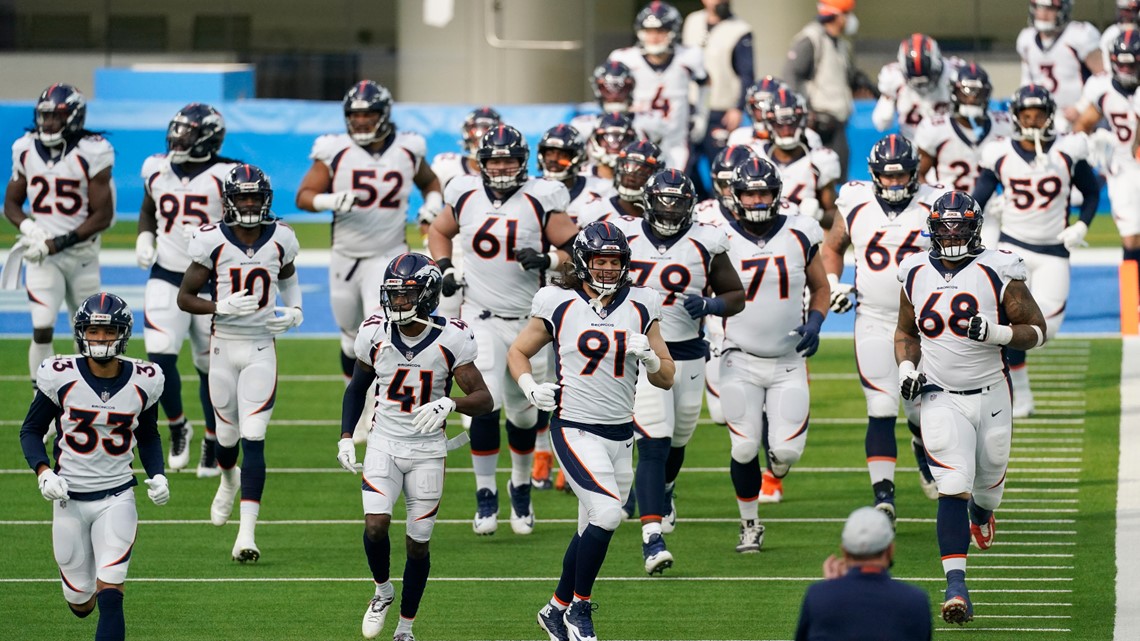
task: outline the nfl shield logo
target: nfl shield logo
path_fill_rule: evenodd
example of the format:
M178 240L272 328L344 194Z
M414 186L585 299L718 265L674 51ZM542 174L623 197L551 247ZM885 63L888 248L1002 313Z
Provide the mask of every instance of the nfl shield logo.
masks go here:
M608 314L607 310L603 308L603 309L599 310L598 315L599 313L600 318L604 319L606 318Z
M110 396L109 392L105 390L101 392L100 397L103 402L107 402L109 400Z
M253 248L247 248L246 253L247 257L248 257L252 258L253 257L255 253Z
M411 361L414 357L414 352L410 350L409 349L406 353L405 351L405 356L408 361Z

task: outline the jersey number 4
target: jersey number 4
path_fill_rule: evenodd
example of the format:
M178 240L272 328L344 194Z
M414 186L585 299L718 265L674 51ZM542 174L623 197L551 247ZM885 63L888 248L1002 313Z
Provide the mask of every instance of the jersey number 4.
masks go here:
M387 389L386 395L388 400L400 404L400 411L404 413L411 413L415 407L422 405L430 400L433 383L433 372L424 370L419 371L419 381L418 402L414 385L405 385L411 370L404 368L398 368L395 373Z
M63 440L73 452L80 454L90 454L101 444L106 453L115 456L123 455L131 449L133 436L131 428L136 417L132 414L108 412L106 422L110 427L110 436L101 438L94 425L100 412L69 408L67 419L75 424L68 430Z

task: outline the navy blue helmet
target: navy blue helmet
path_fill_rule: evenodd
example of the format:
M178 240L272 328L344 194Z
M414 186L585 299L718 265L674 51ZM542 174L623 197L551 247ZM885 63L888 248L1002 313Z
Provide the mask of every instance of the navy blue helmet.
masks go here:
M1033 140L1038 137L1042 141L1054 139L1055 135L1053 125L1056 112L1056 104L1050 92L1044 86L1036 84L1029 84L1019 88L1014 94L1010 102L1010 112L1014 120L1014 128L1013 137L1017 140ZM1027 109L1042 109L1046 117L1044 127L1030 127L1022 126L1021 115Z
M526 140L517 129L508 125L500 124L486 131L476 155L484 183L492 189L505 190L517 188L527 181L527 164L529 156L529 148ZM511 158L519 161L518 169L511 172L501 173L497 170L493 174L488 168L489 161L500 158Z
M984 249L981 238L981 232L983 217L980 205L967 193L960 191L950 191L939 197L933 204L927 221L928 231L931 241L930 253L933 258L954 261L980 254Z
M631 71L624 63L610 60L595 68L592 78L592 86L595 97L604 112L611 112L616 111L623 112L628 111L632 102L632 94L636 84Z
M735 207L731 189L731 184L736 167L748 160L757 156L748 145L729 145L718 152L710 166L710 173L716 193L718 199L725 208L731 210Z
M661 150L657 145L647 140L639 140L628 145L621 150L616 161L614 184L620 198L626 201L639 203L644 195L645 186L653 174L657 172L660 164Z
M269 178L258 167L247 164L240 164L231 169L224 182L222 191L223 201L223 222L227 225L237 225L245 227L253 227L272 221L271 210L273 191ZM260 201L254 203L238 202L248 195L256 195Z
M633 126L632 115L622 112L610 112L601 116L588 142L588 153L595 162L613 168L622 149L637 140L638 136Z
M182 108L171 120L168 126L166 137L168 153L172 162L176 164L187 162L204 162L216 156L220 151L226 132L225 122L220 113L212 106L202 103L191 103Z
M982 66L972 61L967 64L961 65L956 71L952 83L950 100L955 115L966 118L979 119L985 117L989 104L993 88L988 74Z
M461 144L468 155L474 157L481 143L482 138L488 130L500 124L502 119L497 111L489 107L481 107L474 110L467 115L461 129Z
M675 169L665 169L652 176L645 187L645 219L657 235L663 238L672 237L687 230L692 224L693 212L698 201L694 183L682 172Z
M74 337L82 355L100 362L108 361L124 353L133 328L133 316L127 303L117 295L101 292L88 297L75 313L73 321ZM110 340L89 340L86 336L87 329L93 326L109 326L116 330L117 338Z
M86 113L86 99L76 88L66 84L53 84L42 92L34 107L35 125L36 134L42 144L49 147L60 146L67 139L76 136L84 129Z
M562 181L577 175L581 166L585 159L585 144L576 128L566 124L560 124L547 130L543 135L538 144L538 164L543 176L550 179ZM549 150L560 150L569 154L569 158L560 157L553 163L547 159L545 152Z
M394 130L390 119L393 100L388 89L370 80L362 80L347 91L343 100L343 110L347 131L357 144L364 146L383 140ZM352 125L351 113L377 113L379 117L374 127L369 131L360 131Z
M634 27L641 51L648 55L660 55L665 54L672 50L676 40L680 37L683 19L679 11L670 4L657 0L653 0L640 11L636 17ZM666 36L663 42L657 43L650 43L645 32L650 29L658 29L666 31Z
M420 253L405 253L392 260L386 268L380 291L380 301L388 320L399 325L409 324L417 317L428 317L438 306L442 289L442 274L435 262Z
M614 225L605 221L594 221L585 226L576 236L572 246L571 255L574 273L581 281L589 285L600 295L612 294L628 283L631 252L627 239L622 231ZM620 268L616 270L609 269L605 270L591 269L591 261L598 256L615 256L620 257ZM594 272L598 272L598 277L594 277Z
M906 138L898 134L889 134L878 141L873 147L868 158L868 165L876 195L886 202L892 204L904 203L914 196L919 187L919 156L913 144ZM888 187L880 181L883 174L907 174L910 178L905 184Z
M938 44L932 37L916 32L901 42L898 52L898 63L902 70L908 85L915 89L922 90L932 89L937 85L943 70L943 59Z
M732 181L733 210L736 216L750 223L763 223L773 219L780 206L780 198L783 184L777 168L766 158L754 157L736 167ZM772 193L771 203L757 202L747 204L742 201L741 195L746 192Z

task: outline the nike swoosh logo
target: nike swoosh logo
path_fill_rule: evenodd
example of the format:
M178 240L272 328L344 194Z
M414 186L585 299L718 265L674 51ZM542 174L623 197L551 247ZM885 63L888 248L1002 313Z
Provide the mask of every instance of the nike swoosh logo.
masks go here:
M257 351L263 351L265 348L266 350L268 346L257 347Z
M700 375L699 373L691 376L690 375L690 380L696 380Z
M996 417L1002 410L1001 411L1000 409L995 412L993 412L991 413L991 417Z
M794 368L785 368L785 372L788 373L795 371L796 368L792 367Z
M632 447L632 442L627 442L625 446L626 446L627 449Z

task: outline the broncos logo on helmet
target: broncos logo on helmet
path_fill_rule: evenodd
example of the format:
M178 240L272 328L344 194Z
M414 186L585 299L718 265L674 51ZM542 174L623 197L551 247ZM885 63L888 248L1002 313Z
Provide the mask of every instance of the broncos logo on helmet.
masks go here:
M438 306L441 294L443 277L437 264L424 255L416 253L405 253L392 260L386 268L380 290L380 302L388 319L398 325L405 325L418 318L427 318Z
M133 316L127 303L119 296L105 292L101 292L88 297L76 311L73 319L74 337L82 355L100 362L106 362L124 353L133 328ZM90 327L110 327L115 330L116 337L110 340L99 338L87 338L87 331Z

